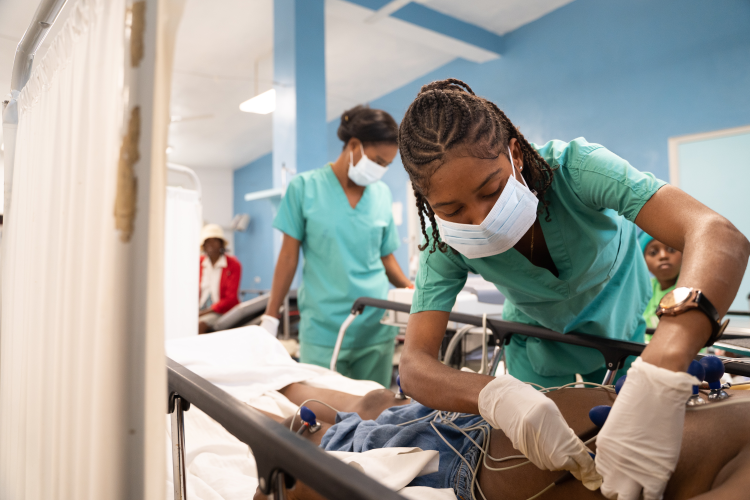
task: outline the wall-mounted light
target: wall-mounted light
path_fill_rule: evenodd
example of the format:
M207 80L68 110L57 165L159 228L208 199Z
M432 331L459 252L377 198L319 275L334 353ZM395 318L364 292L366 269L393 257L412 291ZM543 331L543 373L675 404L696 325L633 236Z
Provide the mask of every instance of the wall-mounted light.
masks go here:
M166 149L166 154L168 155L172 153L174 149L173 147L168 145Z
M252 98L240 104L240 111L259 114L269 114L275 110L275 90L271 89Z

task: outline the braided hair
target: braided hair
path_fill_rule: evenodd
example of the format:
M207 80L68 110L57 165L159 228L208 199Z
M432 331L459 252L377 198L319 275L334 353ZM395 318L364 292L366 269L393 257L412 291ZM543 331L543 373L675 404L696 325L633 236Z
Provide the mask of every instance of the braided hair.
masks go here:
M543 198L552 181L554 171L498 107L487 99L477 96L467 84L459 80L451 78L426 84L407 110L399 130L399 149L403 164L411 179L425 244L420 246L420 250L425 250L431 242L426 230L425 215L432 225L432 253L437 249L444 253L449 246L440 240L434 212L425 199L431 176L444 164L446 155L450 150L459 146L464 148L474 157L484 159L495 159L501 154L506 155L510 139L516 138L522 150L524 168L521 174L530 188L536 190L549 219L548 202Z

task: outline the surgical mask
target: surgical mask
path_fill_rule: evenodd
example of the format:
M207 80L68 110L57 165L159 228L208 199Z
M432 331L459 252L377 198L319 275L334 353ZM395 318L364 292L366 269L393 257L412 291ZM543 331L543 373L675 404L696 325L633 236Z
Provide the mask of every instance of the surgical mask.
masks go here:
M348 177L355 183L360 186L366 186L375 182L381 179L388 169L389 168L381 166L368 158L365 154L362 145L360 144L362 156L355 166L353 163L353 155L350 150L350 163L348 173Z
M509 149L509 156L513 170L503 191L493 207L481 224L477 225L455 223L443 220L436 216L441 237L444 242L469 259L481 258L499 254L505 252L514 246L535 222L539 202L534 191L530 191L524 180L522 185L516 178L512 156Z

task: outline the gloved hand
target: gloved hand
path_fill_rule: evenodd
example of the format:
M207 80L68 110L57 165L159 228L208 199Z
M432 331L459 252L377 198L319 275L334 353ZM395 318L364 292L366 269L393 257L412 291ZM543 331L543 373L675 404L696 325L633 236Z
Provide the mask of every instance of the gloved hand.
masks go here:
M675 372L647 363L638 357L628 371L627 378L597 439L596 468L604 480L600 490L606 498L621 500L638 500L643 492L644 500L657 500L662 498L667 482L676 467L680 451L686 403L692 392L692 386L699 383L698 379L684 372Z
M480 392L478 403L481 416L494 428L502 430L510 440L514 447L523 453L534 465L545 470L568 470L590 490L596 490L601 485L601 478L596 471L595 464L584 444L567 424L554 402L530 386L509 375L498 376Z
M267 331L276 338L278 335L278 329L280 321L279 319L269 315L261 315L261 322L259 326Z

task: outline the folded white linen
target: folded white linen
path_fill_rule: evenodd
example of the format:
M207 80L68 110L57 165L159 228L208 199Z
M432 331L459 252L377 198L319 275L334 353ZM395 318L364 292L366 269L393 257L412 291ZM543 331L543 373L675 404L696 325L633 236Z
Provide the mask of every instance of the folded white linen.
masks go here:
M341 452L333 451L327 453L352 466L388 487L396 491L403 488L416 477L438 471L439 455L437 451L431 450L425 451L416 447L407 448L403 447L394 447L369 450L365 452Z

